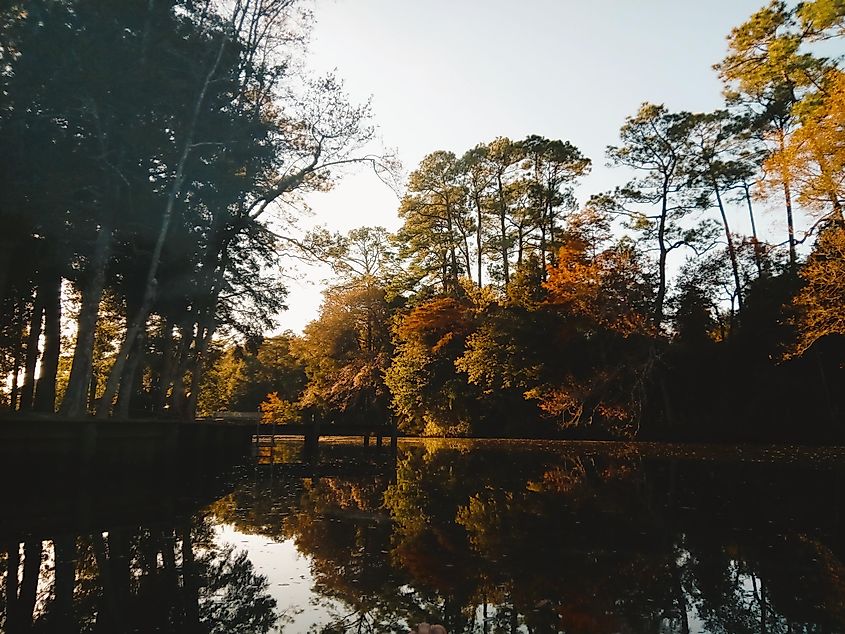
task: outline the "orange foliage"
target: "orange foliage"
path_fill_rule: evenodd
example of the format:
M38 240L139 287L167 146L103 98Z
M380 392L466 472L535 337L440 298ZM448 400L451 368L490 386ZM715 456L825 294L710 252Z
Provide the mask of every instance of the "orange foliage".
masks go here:
M547 267L547 278L543 285L549 294L549 303L563 309L567 315L625 336L646 332L650 326L645 311L639 309L644 291L639 264L631 251L623 248L608 249L592 257L587 255L585 242L573 238L560 248L556 265Z
M458 300L450 297L443 297L428 301L416 307L403 319L398 328L397 333L400 339L404 341L415 341L423 343L432 351L436 353L457 338L461 338L467 335L472 331L471 315L471 308Z

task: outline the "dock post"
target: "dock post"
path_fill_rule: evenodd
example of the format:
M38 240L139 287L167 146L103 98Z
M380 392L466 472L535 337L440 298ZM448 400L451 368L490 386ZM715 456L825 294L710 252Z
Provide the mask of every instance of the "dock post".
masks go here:
M308 429L306 430L304 447L307 452L316 452L319 444L319 426L314 416L312 415L311 423Z
M383 436L381 432L378 432L376 436L376 446L381 449L383 442Z

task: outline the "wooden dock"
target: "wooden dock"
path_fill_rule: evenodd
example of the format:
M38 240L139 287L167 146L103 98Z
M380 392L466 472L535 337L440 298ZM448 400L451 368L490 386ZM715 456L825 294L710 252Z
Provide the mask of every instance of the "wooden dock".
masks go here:
M0 419L0 463L47 465L59 462L63 463L96 464L100 466L126 466L155 463L178 459L184 461L230 459L249 454L252 434L241 427L223 424L184 422L169 420L100 420L91 418L69 419L54 417L10 418Z
M190 462L229 460L258 453L258 449L275 445L276 438L303 437L306 452L318 450L320 438L345 437L361 437L365 446L373 442L380 448L390 438L390 448L396 450L397 434L394 426L387 424L356 425L327 423L287 424L265 423L251 417L236 416L229 418L211 418L188 421L139 419L135 420L103 420L91 418L70 419L55 417L12 417L0 419L0 464L12 465L87 464L118 467L145 464L160 464L175 460Z
M395 450L397 446L398 434L396 426L391 423L356 423L352 424L346 423L322 422L315 419L308 423L282 423L262 421L260 414L249 412L216 412L213 416L197 421L214 424L254 428L253 443L259 447L274 444L277 437L303 437L306 451L318 448L320 438L361 437L364 445L369 446L372 440L377 447L382 447L385 439L390 439L390 449Z

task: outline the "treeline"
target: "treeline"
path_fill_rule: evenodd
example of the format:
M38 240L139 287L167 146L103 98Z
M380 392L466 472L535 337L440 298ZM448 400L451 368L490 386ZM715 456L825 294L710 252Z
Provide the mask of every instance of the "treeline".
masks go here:
M840 60L823 55L842 40L845 11L837 0L815 0L792 8L774 1L729 34L727 57L716 67L725 85L725 108L709 113L676 112L650 103L628 118L605 158L633 179L577 205L575 190L592 163L570 142L536 136L494 139L458 154L434 151L410 175L399 212L404 224L394 236L379 228L294 238L290 205L306 192L330 187L341 165L358 162L390 167L362 151L373 136L367 106L351 105L335 79L302 76L300 58L311 16L296 0L156 1L39 0L7 4L0 12L0 131L4 185L0 190L0 368L9 378L3 392L9 410L79 414L193 417L198 410L265 408L269 416L358 420L395 415L406 432L535 435L551 433L647 437L836 438L844 406L841 393L845 239L841 203L845 181L845 79ZM319 316L301 335L262 340L285 298L278 264L289 250L330 263L338 274ZM783 211L784 236L757 234L759 201ZM747 219L750 235L737 234L738 212Z
M312 15L298 0L126 0L31 0L4 4L0 12L0 172L4 176L0 196L0 373L9 377L2 394L10 410L79 414L193 416L209 346L219 333L236 333L247 339L258 338L284 304L285 290L278 274L280 258L291 249L305 247L290 236L295 218L285 207L307 191L330 188L339 165L377 160L361 151L372 136L367 105L349 104L337 79L306 77L300 62Z
M673 112L661 105L645 104L623 124L618 145L608 147L606 159L634 177L626 184L577 206L574 191L591 162L569 142L533 136L517 141L502 137L469 149L462 157L442 150L428 155L411 175L398 212L405 223L394 236L379 228L362 228L339 238L326 255L338 274L338 283L328 290L320 315L300 337L289 336L263 345L286 345L308 379L303 390L287 380L263 406L268 415L285 418L318 412L321 418L355 420L394 415L406 432L437 434L579 435L652 438L841 440L845 279L845 235L841 203L845 187L845 76L838 60L820 55L818 43L841 40L845 19L841 2L815 0L793 9L774 1L731 32L727 57L716 67L725 85L725 108L707 113ZM785 236L764 236L757 232L759 202L783 211ZM228 351L216 369L218 382L243 370L256 351ZM740 212L751 235L736 233ZM808 258L800 260L801 244L813 245Z

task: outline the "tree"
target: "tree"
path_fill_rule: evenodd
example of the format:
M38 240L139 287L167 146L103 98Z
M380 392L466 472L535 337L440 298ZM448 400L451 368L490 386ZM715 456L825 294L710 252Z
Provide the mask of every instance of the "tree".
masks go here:
M526 153L526 170L530 175L529 194L535 217L535 222L539 231L539 244L540 264L544 272L547 262L553 264L559 246L555 239L559 216L562 211L572 211L575 206L573 187L579 177L586 175L590 168L590 160L582 155L580 151L568 141L551 140L535 135L527 137L522 143Z
M394 327L395 352L392 363L386 373L385 380L392 396L392 404L402 430L430 435L466 435L483 417L478 410L482 404L478 390L468 384L466 378L456 370L456 362L464 352L465 342L476 327L482 315L494 305L494 298L487 289L479 289L464 283L457 297L453 295L441 296L420 302L408 312L396 319Z
M628 118L620 131L622 146L608 146L607 155L614 165L627 167L643 174L612 195L594 198L593 204L607 208L629 220L631 227L641 232L646 243L656 242L658 281L653 311L654 320L659 328L664 319L668 280L667 264L669 253L683 246L693 246L707 237L707 226L684 228L682 222L696 203L684 167L689 155L690 147L691 121L687 113L670 113L663 105L643 104L636 115Z
M132 401L154 401L159 412L167 405L192 417L211 341L219 329L253 337L285 303L280 278L270 279L283 249L301 249L289 214L278 213L280 200L294 204L302 192L330 187L345 165L364 162L381 169L380 157L364 153L364 146L372 137L368 105L351 105L334 76L304 82L292 71L311 16L294 0L242 0L220 4L181 1L109 3L41 0L27 4L13 3L0 11L0 27L4 32L0 134L8 149L9 185L0 196L0 217L16 229L11 242L46 257L15 259L21 272L12 285L10 262L18 246L0 256L0 297L11 300L15 324L4 324L36 343L8 348L9 362L23 379L14 396L26 408L36 399L38 408L52 409L60 333L58 293L64 277L80 295L73 360L60 410L71 417L89 411L96 335L104 298L111 293L124 317L119 345L97 406L99 415L127 416ZM39 354L43 357L40 396L34 375ZM44 351L37 349L40 329L44 328Z
M520 168L525 155L525 150L522 144L512 141L505 137L500 137L488 144L486 157L489 162L489 168L494 178L492 195L490 200L491 212L497 220L497 231L490 243L497 246L496 250L500 255L501 276L506 290L510 280L510 266L511 248L517 243L517 264L522 261L523 227L517 219L520 202L525 190L524 179Z
M476 237L475 250L477 283L480 289L483 285L483 263L485 252L489 251L485 238L486 215L492 195L492 187L497 178L497 174L490 161L490 148L484 144L480 144L463 154L460 160L460 169L466 182L466 190L470 205L475 211L475 227ZM507 253L505 252L502 257L506 266Z
M389 325L390 313L384 288L370 283L352 286L332 288L326 291L319 318L306 326L303 335L294 348L299 359L304 363L308 384L299 402L301 409L319 410L323 416L356 422L371 417L383 420L388 414L389 394L384 383L384 373L390 362L391 348Z
M826 37L841 19L842 9L837 0L814 0L794 9L781 0L772 0L767 6L757 11L743 24L733 29L728 37L729 51L724 60L715 66L725 84L729 102L742 108L750 114L750 124L769 145L771 156L783 155L796 125L794 106L822 80L829 66L827 59L813 55L804 45L808 42ZM769 160L762 184L767 193L779 187L783 194L786 210L790 259L793 264L797 262L793 204L793 175L782 160Z
M410 268L416 278L425 284L438 283L443 293L457 293L460 277L469 274L471 268L468 238L473 229L466 205L466 195L459 176L459 165L454 153L439 151L426 156L415 171L409 176L407 193L400 205L399 216L405 221L397 236L401 245L400 256L410 258Z
M718 111L713 113L690 115L691 127L691 159L687 165L688 173L692 184L701 187L704 192L699 202L705 208L711 207L715 198L715 204L719 211L724 233L734 281L734 291L733 296L741 312L743 304L743 284L740 278L740 268L733 236L731 232L726 209L725 193L744 182L747 174L747 167L738 157L737 139L733 131L733 123L727 111Z
M817 93L807 96L794 108L799 124L786 143L768 158L767 165L788 175L798 191L798 201L807 208L821 213L822 219L830 218L843 219L842 201L845 196L845 144L842 133L845 128L845 73L839 70L830 70L827 75L821 88Z

